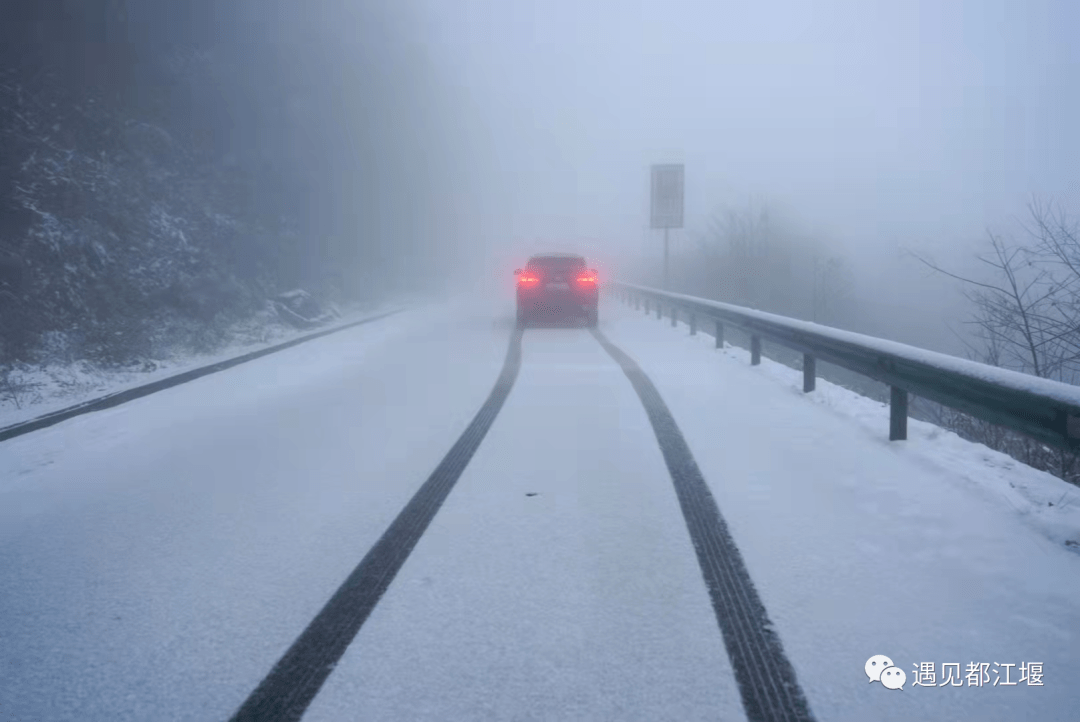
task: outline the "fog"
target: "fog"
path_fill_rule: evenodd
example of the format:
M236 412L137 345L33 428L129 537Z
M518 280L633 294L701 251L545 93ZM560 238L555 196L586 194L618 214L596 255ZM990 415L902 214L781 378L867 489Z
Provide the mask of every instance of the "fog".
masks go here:
M957 353L955 331L970 313L957 283L912 259L912 252L959 273L976 273L987 232L1010 233L1032 197L1075 205L1080 181L1080 151L1071 131L1080 123L1080 54L1073 44L1080 8L1065 1L869 3L858 0L756 3L608 0L311 0L237 0L36 2L8 0L0 38L0 127L4 140L0 157L0 292L21 299L0 317L1 357L31 359L46 332L67 332L66 354L78 357L79 336L91 325L104 340L168 336L151 312L204 327L207 319L248 314L273 293L299 286L332 299L372 299L477 286L512 289L511 271L537 250L580 251L609 278L658 284L663 235L648 228L650 164L686 164L685 228L671 232L673 289L723 295L712 234L717 219L755 208L811 255L842 258L854 282L842 305L862 315L823 321ZM807 286L804 258L790 257L788 277L752 281ZM129 344L112 356L155 352ZM770 309L810 317L798 304ZM63 263L55 255L60 237L67 244ZM170 241L181 230L187 246Z
M1076 392L1080 376L1080 1L1067 0L0 0L0 442L0 641L0 719L191 719L348 718L575 717L809 719L872 704L849 646L862 636L896 659L949 659L961 640L1015 685L1041 686L1043 661L1050 675L1076 661L1078 496L1047 474L1080 487ZM988 368L879 356L875 379L831 364L823 344L797 351L764 339L765 364L753 365L749 331L704 323L692 349L686 328L632 314L585 278L513 274L533 253L580 252L600 278L655 286L960 355L1039 377L1026 384ZM685 165L685 227L670 231L670 278L665 278L664 233L650 228L650 166ZM978 709L956 696L954 719L1037 701L1032 719L1076 707L1077 686L991 692ZM989 602L1010 608L998 624L969 613ZM904 544L903 554L881 565L883 538ZM554 325L539 318L556 309L578 317ZM911 687L926 681L926 663L915 662Z
M470 253L515 257L541 247L583 248L612 262L638 258L660 263L661 235L648 229L648 166L659 161L686 163L686 229L672 232L673 254L685 249L719 209L752 201L776 209L800 227L843 251L855 268L859 297L914 313L962 317L954 282L931 276L902 254L910 248L958 269L968 268L988 229L1004 229L1034 195L1073 201L1080 181L1080 153L1073 131L1080 119L1075 38L1080 9L1067 2L869 2L845 1L748 3L533 0L413 0L406 9L409 23L456 100L455 110L467 127L467 192L460 188L458 232L470 236ZM947 344L947 334L935 332L927 341Z

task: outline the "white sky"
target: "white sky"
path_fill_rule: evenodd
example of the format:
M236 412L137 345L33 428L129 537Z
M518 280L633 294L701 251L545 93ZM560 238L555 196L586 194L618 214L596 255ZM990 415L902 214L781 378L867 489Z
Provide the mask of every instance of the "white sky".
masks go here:
M742 3L684 0L456 0L412 0L408 20L452 90L470 139L464 155L460 207L471 211L473 232L492 240L600 237L614 249L634 250L657 241L646 232L647 168L653 162L686 162L688 228L699 229L718 206L756 197L794 213L804 224L855 247L857 261L891 262L897 245L951 245L974 240L1021 209L1032 192L1075 200L1080 183L1080 152L1070 129L1080 126L1080 60L1068 28L1080 27L1080 10L1066 2L873 2L841 0Z

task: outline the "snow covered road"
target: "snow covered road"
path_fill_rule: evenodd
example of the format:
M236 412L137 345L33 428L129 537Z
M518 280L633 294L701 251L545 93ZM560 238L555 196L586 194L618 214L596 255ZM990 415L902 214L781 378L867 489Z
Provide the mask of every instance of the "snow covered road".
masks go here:
M0 713L17 720L220 720L228 717L327 600L451 446L485 398L502 363L509 327L465 309L414 312L353 329L110 410L84 416L2 444L0 453Z
M502 413L434 523L304 719L401 719L406 720L743 719L739 696L667 472L642 406L620 370L586 330L539 328L526 332L521 373Z
M414 311L322 339L101 413L81 417L0 445L0 720L223 720L233 714L326 603L453 446L492 390L513 331L511 307L468 304ZM447 499L315 698L304 720L745 720L740 691L665 461L643 405L621 368L585 328L535 328L524 332L519 376L501 411ZM713 351L711 339L690 337L611 302L603 311L600 330L650 376L683 434L722 512L815 716L822 720L1073 720L1080 698L1073 671L1080 665L1080 556L1048 541L933 454L930 440L891 444L844 413L796 394L764 366L749 368L740 350ZM992 686L946 687L914 686L913 663L1044 663L1045 685ZM903 691L868 683L862 665L873 654L889 655L909 676Z

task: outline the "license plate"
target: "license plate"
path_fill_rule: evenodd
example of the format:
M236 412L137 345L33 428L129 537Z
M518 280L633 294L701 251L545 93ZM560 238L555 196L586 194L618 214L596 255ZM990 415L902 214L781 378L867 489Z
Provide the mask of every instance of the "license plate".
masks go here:
M569 284L565 283L547 283L547 289L552 290L569 290Z

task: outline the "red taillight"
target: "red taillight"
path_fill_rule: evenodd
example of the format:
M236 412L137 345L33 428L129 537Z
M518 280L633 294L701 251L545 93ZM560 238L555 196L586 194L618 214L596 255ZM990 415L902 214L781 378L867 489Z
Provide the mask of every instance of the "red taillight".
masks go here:
M535 275L526 272L519 275L518 280L519 285L531 285L539 282L539 277Z
M577 276L577 282L582 283L597 283L597 277L590 273L584 273Z

